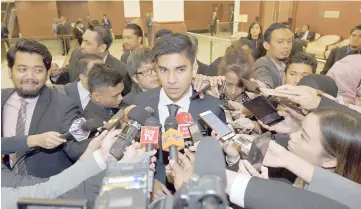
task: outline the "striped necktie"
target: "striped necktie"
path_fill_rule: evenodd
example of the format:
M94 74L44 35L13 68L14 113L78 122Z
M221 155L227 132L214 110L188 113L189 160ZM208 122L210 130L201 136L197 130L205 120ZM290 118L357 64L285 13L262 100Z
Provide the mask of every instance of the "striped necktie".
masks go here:
M16 129L16 136L22 136L26 135L25 131L26 123L26 107L27 103L23 97L20 101L21 101L21 106L18 115ZM18 174L26 174L26 171L25 158L19 159L24 153L16 153L16 159L19 160L19 161L15 168L16 169Z

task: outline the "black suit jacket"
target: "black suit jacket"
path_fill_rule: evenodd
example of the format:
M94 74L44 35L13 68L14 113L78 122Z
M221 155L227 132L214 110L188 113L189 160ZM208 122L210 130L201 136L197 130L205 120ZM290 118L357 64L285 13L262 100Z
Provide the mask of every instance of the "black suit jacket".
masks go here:
M194 100L190 102L189 112L192 116L194 121L199 121L199 114L206 111L210 110L216 115L226 124L225 114L223 110L218 106L222 103L220 100L212 96L206 94L203 99L198 99L200 98ZM149 90L145 92L140 93L135 97L134 104L142 108L149 107L154 108L154 115L159 121L159 113L158 109L159 97L161 88L154 88L156 89ZM166 184L165 169L165 162L169 162L167 161L168 152L158 152L158 161L156 169L156 178L162 182ZM193 94L196 92L194 90Z
M131 90L132 84L133 84L131 79L127 71L126 66L126 65L117 59L113 56L109 54L105 62L105 64L107 64L114 69L122 73L124 80L124 89L122 93L123 96L127 95Z
M82 51L81 47L75 48L71 55L69 62L68 68L69 74L69 82L74 82L79 79L79 74L80 74L77 69L76 65L77 61L82 55Z
M314 41L315 39L315 33L310 31L309 32L306 39L308 41ZM304 36L304 32L302 32L297 35L296 33L296 38L299 39L300 39Z
M44 87L39 96L32 118L28 135L33 135L51 131L55 131L60 133L64 133L68 131L71 125L74 120L81 117L81 111L79 106L68 97L57 92L55 90ZM56 148L49 150L39 148L39 152L31 155L26 158L25 161L27 168L27 174L38 177L47 177L55 175L72 165L78 158L74 157L74 146L77 142L73 140L69 140L68 142ZM5 103L8 99L15 91L14 89L2 89L2 107L2 112Z
M332 49L327 59L323 69L320 74L324 74L325 75L334 64L338 61L342 59L347 56L347 52L348 44L347 46L339 47Z
M127 61L130 54L130 51L123 53L120 60L122 61L120 62L122 62L126 65L127 65Z
M131 92L129 93L123 98L122 103L124 106L128 106L134 104L135 97L140 93L143 92L137 84L133 84Z
M299 188L276 181L252 177L247 186L245 191L244 200L245 208L250 209L315 209L313 208L322 209L345 209L350 208L336 201L315 193Z
M209 67L209 76L214 76L218 75L218 68L223 58L224 57L218 57L217 59L213 61Z

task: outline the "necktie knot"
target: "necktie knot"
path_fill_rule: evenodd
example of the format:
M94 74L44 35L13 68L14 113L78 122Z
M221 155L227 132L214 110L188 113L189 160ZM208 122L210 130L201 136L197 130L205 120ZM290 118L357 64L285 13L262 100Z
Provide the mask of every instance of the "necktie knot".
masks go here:
M169 116L172 117L176 117L178 110L180 107L178 105L174 104L169 104L171 105L167 105L169 113Z

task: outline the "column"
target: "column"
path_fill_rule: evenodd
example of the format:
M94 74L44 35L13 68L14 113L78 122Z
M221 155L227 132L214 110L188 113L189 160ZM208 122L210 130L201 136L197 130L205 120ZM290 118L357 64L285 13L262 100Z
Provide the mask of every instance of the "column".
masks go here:
M234 3L234 17L233 22L237 22L237 23L234 23L233 26L233 33L234 35L237 31L238 33L239 24L241 23L238 23L239 21L238 22L239 17L238 19L240 12L240 0L235 0Z
M153 20L152 29L151 42L153 42L154 38L154 34L158 31L162 29L169 29L176 33L187 33L187 29L186 25L184 21L184 0L153 0Z

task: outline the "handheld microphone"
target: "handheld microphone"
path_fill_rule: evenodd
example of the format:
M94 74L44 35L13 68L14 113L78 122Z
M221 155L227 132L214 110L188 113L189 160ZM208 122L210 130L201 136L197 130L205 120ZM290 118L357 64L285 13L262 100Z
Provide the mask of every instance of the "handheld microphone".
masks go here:
M68 132L64 133L59 138L66 139L73 137L79 142L84 140L88 138L91 132L95 131L98 129L97 128L102 126L102 124L96 124L95 120L93 119L86 120L85 118L81 118L74 120Z
M102 130L110 130L115 127L119 125L121 119L123 119L125 115L125 112L126 110L121 109L113 116L112 117L102 128Z
M168 117L165 121L165 133L162 134L162 149L169 152L170 158L176 162L178 161L178 149L182 149L185 146L182 132L181 132L177 130L178 126L178 124L175 117Z
M193 118L191 114L187 112L182 112L177 114L176 118L178 125L178 131L182 132L184 140L185 140L185 147L189 148L188 147L193 145L193 141L191 139L191 135L189 130L189 126L194 123L193 120Z
M154 117L149 117L145 122L145 124L141 129L140 143L141 147L146 147L146 151L148 152L153 150L154 149L158 149L159 138L160 134L160 125L158 120Z
M142 125L144 125L147 118L151 117L150 113L143 109L138 107L135 107L130 110L128 114L128 118L130 119L128 123L123 129L121 133L118 137L117 139L112 146L109 152L112 156L118 160L122 158L126 148L131 144L131 142L137 138L141 129Z

